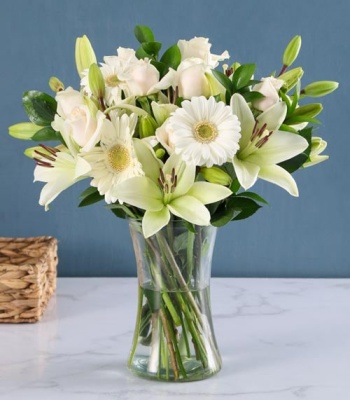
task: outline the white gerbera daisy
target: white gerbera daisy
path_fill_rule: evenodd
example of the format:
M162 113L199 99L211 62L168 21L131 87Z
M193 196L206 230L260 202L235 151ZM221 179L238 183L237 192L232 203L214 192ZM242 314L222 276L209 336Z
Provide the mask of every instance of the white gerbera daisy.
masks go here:
M199 166L203 166L210 167L214 165L221 165L231 159L239 148L238 144L240 137L240 123L236 115L234 115L230 107L221 102L216 102L212 96L208 99L202 96L200 97L194 97L189 101L182 101L182 108L177 109L170 118L170 123L173 131L172 136L172 141L176 154L181 154L183 159L188 162L192 162Z
M88 161L91 166L90 176L92 176L91 186L97 187L100 194L105 196L105 201L109 204L118 201L118 185L122 182L132 177L144 175L141 164L137 159L134 148L132 138L137 121L137 118L133 113L130 117L124 114L120 117L113 115L111 121L106 120L101 136L100 147L96 147L89 152L84 154L84 158Z
M116 63L112 64L105 63L101 63L100 69L105 82L105 99L107 106L112 106L113 102L115 103L119 102L122 98L122 90L125 85L123 72L121 66L117 65ZM92 92L89 85L89 80L88 75L89 71L88 69L82 72L83 76L81 80L81 85L85 93L90 96Z

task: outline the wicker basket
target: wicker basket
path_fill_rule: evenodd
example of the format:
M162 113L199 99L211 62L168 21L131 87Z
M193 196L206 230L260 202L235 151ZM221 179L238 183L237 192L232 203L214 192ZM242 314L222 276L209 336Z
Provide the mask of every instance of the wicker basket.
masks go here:
M0 237L0 323L10 323L33 322L39 321L51 296L54 292L56 287L56 268L58 260L57 255L57 240L52 237L8 238L4 238Z

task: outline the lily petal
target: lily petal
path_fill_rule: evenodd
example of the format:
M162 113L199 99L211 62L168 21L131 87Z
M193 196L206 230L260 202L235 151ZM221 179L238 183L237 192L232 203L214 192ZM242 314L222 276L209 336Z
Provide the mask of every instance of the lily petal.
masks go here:
M260 126L266 124L269 131L274 131L278 129L282 124L286 116L287 111L287 107L285 103L283 102L277 102L257 117L257 121L258 121Z
M193 184L195 179L195 170L196 168L194 164L184 162L180 154L173 153L166 162L163 168L164 175L172 175L172 170L174 169L177 176L177 185L173 194L173 198L176 198L185 194L186 194Z
M143 171L144 171L145 175L151 179L156 183L160 174L160 170L163 166L163 163L158 159L156 157L153 151L143 140L139 139L133 139L134 148L137 156L138 161L141 163Z
M247 103L241 94L235 93L231 98L230 104L233 112L238 118L241 124L241 138L239 142L240 149L244 149L248 144L252 135L255 124L254 117Z
M165 205L161 210L157 211L146 211L143 218L142 226L144 237L147 238L153 235L165 226L167 225L170 219L170 213L167 207Z
M85 175L91 170L91 166L86 160L81 157L77 156L76 164L75 169L74 179L77 179Z
M158 186L150 179L146 177L142 176L136 176L138 177L133 177L122 182L118 185L118 189L116 194L119 200L139 208L149 211L157 211L161 210L164 206L162 198L162 194Z
M171 201L167 206L170 211L175 215L185 220L196 225L206 226L210 224L210 214L207 208L200 201L195 198L191 196L183 196Z
M299 194L298 190L297 185L291 174L281 167L277 165L271 165L269 166L265 166L260 169L259 174L259 178L272 183L276 184L284 189L293 196L297 197Z
M252 163L248 161L240 161L236 155L233 159L233 164L238 180L243 188L247 190L248 189L254 185L257 179L260 168L260 166Z
M253 154L249 156L249 161L257 164L261 166L268 165L277 164L281 162L289 159L303 152L308 146L308 142L304 138L297 134L289 132L281 131L276 131L271 135L266 143L257 151Z
M221 200L231 195L232 191L226 187L221 185L205 182L195 182L192 187L187 193L187 195L195 197L199 201L204 204L208 204L216 202Z

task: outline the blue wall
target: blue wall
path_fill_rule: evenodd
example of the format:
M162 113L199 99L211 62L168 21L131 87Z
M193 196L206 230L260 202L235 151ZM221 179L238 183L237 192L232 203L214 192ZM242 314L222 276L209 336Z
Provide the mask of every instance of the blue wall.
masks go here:
M113 55L117 46L136 47L133 31L134 24L140 23L151 26L159 40L168 46L180 39L189 39L195 36L209 37L217 54L228 48L232 60L258 63L257 76L265 76L279 67L284 46L296 34L302 34L303 44L299 60L305 71L303 84L322 79L338 80L341 85L339 91L323 100L325 109L321 116L323 123L318 129L318 134L328 141L329 162L295 174L301 197L293 198L281 189L262 182L255 187L271 204L249 220L233 223L219 231L215 255L213 274L217 276L251 276L350 277L349 191L350 105L349 94L350 30L349 26L350 0L317 1L287 0L244 1L228 0L181 0L175 1L137 0L60 0L12 0L0 3L1 92L0 97L0 236L54 235L58 238L60 259L59 272L60 276L131 276L135 274L133 254L126 222L117 219L101 204L83 209L77 209L78 195L85 185L69 189L56 200L48 213L38 205L41 183L33 184L33 163L21 154L27 143L14 140L7 135L7 126L27 119L20 105L23 90L35 89L48 91L47 80L52 75L57 75L65 84L77 87L78 79L75 71L74 54L75 38L86 33L92 42L100 61L104 55Z

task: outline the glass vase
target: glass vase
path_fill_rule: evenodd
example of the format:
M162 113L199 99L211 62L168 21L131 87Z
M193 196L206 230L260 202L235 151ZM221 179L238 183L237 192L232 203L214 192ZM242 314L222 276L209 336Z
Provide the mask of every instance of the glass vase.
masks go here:
M129 220L129 226L136 258L138 281L138 299L136 325L128 363L129 369L138 376L159 381L192 381L205 379L217 373L221 368L222 364L213 329L210 299L210 281L212 256L216 235L216 228L211 226L189 228L181 221L172 221L160 231L147 239L143 236L141 222L137 220Z

